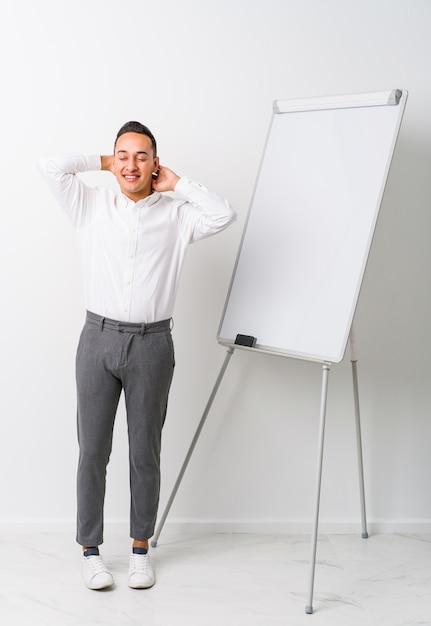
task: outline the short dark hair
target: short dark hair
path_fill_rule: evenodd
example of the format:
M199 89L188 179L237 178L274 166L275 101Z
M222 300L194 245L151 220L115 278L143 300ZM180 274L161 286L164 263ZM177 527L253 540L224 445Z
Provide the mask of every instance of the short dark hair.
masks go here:
M156 141L154 136L148 127L136 121L129 121L124 124L120 129L117 134L114 144L114 152L117 141L121 135L130 132L142 134L148 136L151 140L154 157L157 155L157 146Z

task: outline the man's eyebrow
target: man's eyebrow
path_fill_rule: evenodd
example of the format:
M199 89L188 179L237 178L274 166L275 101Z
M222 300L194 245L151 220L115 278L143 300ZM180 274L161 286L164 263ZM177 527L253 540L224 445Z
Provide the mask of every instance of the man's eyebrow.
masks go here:
M120 149L116 151L118 155L118 153L123 153L127 154L128 152L128 151L124 149ZM136 154L143 154L149 156L150 156L148 152L144 151L137 151Z

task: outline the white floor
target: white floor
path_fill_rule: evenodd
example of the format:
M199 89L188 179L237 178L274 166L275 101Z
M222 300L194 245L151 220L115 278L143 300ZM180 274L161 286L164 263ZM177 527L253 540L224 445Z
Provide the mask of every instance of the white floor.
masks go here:
M107 536L101 551L117 582L113 589L97 592L86 589L81 581L79 566L79 548L70 536L63 533L32 534L0 533L0 625L5 626L145 626L269 626L273 625L306 626L372 626L431 625L431 535L381 534L364 539L354 535L319 535L312 615L304 613L308 592L310 537L306 535L225 534L186 536L161 535L158 547L151 550L157 578L156 586L148 590L130 590L126 582L129 542L125 536Z

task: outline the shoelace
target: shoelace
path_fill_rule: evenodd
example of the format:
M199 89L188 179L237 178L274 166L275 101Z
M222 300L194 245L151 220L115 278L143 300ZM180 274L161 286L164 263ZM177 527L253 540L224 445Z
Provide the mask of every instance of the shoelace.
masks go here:
M137 554L132 554L131 557L131 568L130 566L131 571L144 574L148 574L149 570L149 561L148 554L143 555Z
M104 573L109 572L103 562L101 557L96 555L90 555L92 556L85 557L90 570L92 575L95 575L100 573Z

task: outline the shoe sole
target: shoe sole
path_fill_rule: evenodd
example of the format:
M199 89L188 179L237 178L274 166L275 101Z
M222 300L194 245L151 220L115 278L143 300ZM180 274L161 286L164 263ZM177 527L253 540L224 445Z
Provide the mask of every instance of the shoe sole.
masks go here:
M86 587L90 590L101 591L105 589L108 589L114 585L114 583L109 583L109 584L101 586L90 586L86 585Z
M155 579L154 581L148 584L144 584L140 585L136 584L132 584L128 583L129 588L134 589L148 589L154 586L155 582Z
M112 581L101 585L93 585L85 583L87 588L91 590L101 590L106 589L113 586L115 582L113 579Z

